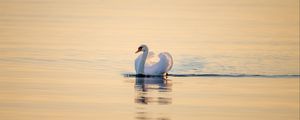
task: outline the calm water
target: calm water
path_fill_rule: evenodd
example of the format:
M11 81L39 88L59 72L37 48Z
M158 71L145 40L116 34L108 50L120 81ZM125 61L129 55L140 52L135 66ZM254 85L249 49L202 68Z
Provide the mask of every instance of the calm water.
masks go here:
M98 1L94 0L0 0L0 119L7 120L36 120L43 119L80 120L84 119L165 120L197 120L201 119L216 120L299 120L299 0L254 0L244 1L226 0L216 1L194 0L185 1L177 0L163 0L158 3L147 0L131 0L127 1L107 0ZM174 75L165 79L161 78L144 78L126 77L122 75L134 73L134 60L137 56L134 52L141 43L148 45L150 49L156 52L167 51L171 53L174 59L174 67L170 73ZM186 77L181 75L195 75Z

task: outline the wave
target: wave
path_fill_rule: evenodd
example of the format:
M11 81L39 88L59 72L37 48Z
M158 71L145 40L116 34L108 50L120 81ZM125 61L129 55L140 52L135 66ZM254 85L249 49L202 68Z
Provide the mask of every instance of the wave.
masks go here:
M300 76L300 75L296 74L291 74L273 75L257 74L169 74L165 76L176 77L252 77L269 78L299 78ZM134 74L123 74L124 77L163 77L163 75L150 75Z

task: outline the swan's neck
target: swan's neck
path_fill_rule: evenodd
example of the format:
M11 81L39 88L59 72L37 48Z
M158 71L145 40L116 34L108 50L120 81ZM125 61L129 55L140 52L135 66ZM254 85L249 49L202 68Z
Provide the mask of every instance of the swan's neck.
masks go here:
M138 67L138 74L144 74L144 69L146 60L148 55L148 51L147 50L143 52L141 60Z

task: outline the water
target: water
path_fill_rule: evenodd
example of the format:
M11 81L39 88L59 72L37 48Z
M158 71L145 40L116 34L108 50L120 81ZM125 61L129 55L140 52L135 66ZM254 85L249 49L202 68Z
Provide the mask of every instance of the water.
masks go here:
M269 120L299 120L299 1L295 0L282 1L270 0L234 1L230 0L216 1L193 0L187 1L176 0L172 1L164 0L157 3L145 0L115 1L117 0L101 1L90 0L86 1L72 0L30 0L26 1L16 0L0 0L0 119L10 120L65 119L111 119L140 120L155 119L159 120L206 119L218 120L222 119ZM174 66L168 78L154 77L141 78L132 76L134 72L134 60L137 56L134 52L141 43L148 45L150 49L156 52L167 51L171 53L174 59Z

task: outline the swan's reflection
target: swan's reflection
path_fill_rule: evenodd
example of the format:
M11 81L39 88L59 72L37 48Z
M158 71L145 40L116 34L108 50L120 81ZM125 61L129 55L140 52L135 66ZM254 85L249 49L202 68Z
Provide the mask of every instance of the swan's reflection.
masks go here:
M173 101L172 100L168 94L171 90L171 81L165 78L161 77L136 77L135 85L135 89L137 93L137 95L135 99L135 102L141 104L148 104L152 103L163 104L169 104Z
M164 105L168 105L172 103L171 92L172 88L171 90L172 83L171 85L171 80L161 77L136 77L135 86L136 95L135 99L135 103L142 105L137 107L136 117L135 118L139 120L157 119L162 120L170 120L170 119L167 112L165 111L152 111L151 108L149 112L149 108L153 107L154 106L147 106L149 105L153 104ZM146 106L143 105L148 105Z

